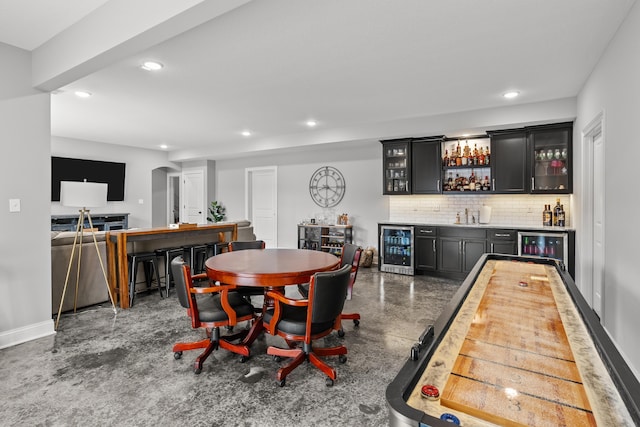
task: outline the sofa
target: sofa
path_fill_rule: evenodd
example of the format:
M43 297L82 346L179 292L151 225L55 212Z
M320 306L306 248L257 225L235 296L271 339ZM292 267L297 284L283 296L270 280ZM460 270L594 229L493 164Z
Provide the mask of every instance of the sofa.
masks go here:
M101 268L91 233L85 233L81 247L82 251L82 257L78 287L76 307L81 308L109 301L108 289ZM57 314L63 291L75 236L75 232L65 231L51 231L51 273L52 295L52 314ZM64 302L62 306L62 312L73 310L77 270L77 259L80 245L76 247L76 252L70 273ZM256 239L251 222L247 220L229 221L227 222L237 224L237 240L247 241ZM99 252L106 270L107 261L105 235L104 231L95 232ZM163 244L174 244L181 245L189 242L179 241L175 242L163 241ZM144 248L136 246L135 250L153 250L154 248L150 246ZM163 277L164 267L161 263L160 267L161 277ZM141 272L138 281L144 281L143 273ZM232 236L228 235L225 239L230 240Z

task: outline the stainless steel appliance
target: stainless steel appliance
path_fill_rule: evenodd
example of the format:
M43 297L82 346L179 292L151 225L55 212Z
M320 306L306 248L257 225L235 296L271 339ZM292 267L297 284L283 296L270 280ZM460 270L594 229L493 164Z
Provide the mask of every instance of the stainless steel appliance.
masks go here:
M569 235L565 232L532 232L518 231L518 255L523 255L552 258L560 261L565 268L569 268Z
M379 253L380 257L379 266L380 271L409 275L414 275L414 241L413 236L414 230L414 226L403 226L381 225L379 229L380 241Z

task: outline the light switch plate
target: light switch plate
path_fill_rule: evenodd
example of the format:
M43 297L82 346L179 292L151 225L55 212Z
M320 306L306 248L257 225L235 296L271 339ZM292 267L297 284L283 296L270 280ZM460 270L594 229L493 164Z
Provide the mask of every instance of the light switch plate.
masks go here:
M20 212L21 208L21 200L19 199L9 199L9 212Z

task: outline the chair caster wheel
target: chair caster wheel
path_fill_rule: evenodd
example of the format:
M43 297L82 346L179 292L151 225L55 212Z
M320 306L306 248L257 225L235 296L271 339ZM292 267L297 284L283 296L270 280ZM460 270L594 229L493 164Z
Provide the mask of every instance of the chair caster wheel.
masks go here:
M343 329L339 329L337 332L337 335L341 338L343 338L345 335L345 333Z
M276 355L275 356L274 354L273 359L275 362L279 362L281 361L281 357Z
M279 387L284 387L286 381L284 380L286 379L280 379L282 380L277 380L277 383Z
M343 364L344 363L347 361L347 356L345 355L339 355L339 362Z
M201 373L202 369L203 368L194 368L194 374L196 374L196 375Z
M242 363L245 363L249 358L249 356L246 356L242 355L239 360L241 364Z
M326 386L329 387L333 386L334 384L334 380L330 378L327 378L325 381Z
M180 351L174 353L174 359L178 360L181 359L182 355L182 352Z
M360 323L361 322L357 319L354 319L353 322L355 327L358 327Z

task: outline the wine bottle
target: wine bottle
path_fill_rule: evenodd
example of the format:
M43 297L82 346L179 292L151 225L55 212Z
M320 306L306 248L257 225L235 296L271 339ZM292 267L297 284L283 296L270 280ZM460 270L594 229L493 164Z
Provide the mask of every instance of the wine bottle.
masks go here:
M563 206L564 205L560 205L560 210L558 214L558 224L556 224L560 227L564 227L565 225L565 212Z
M560 199L558 197L556 200L556 205L553 210L553 214L552 221L553 226L557 226L558 224L558 216L561 209Z

